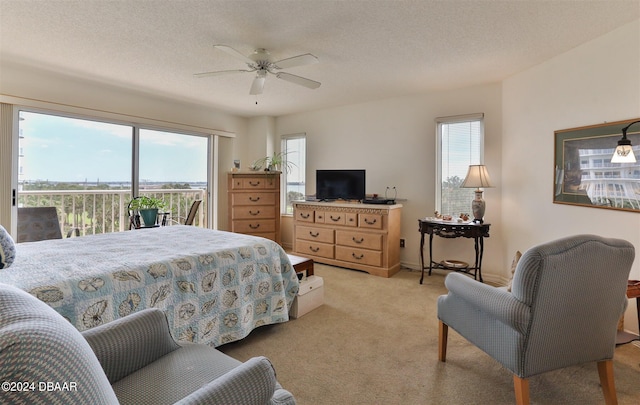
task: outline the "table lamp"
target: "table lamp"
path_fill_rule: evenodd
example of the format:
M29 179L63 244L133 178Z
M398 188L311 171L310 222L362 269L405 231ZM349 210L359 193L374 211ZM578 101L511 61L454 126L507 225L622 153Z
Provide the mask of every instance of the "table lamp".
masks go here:
M461 186L463 188L476 188L475 193L475 198L472 202L472 210L474 217L473 223L483 223L483 219L485 211L485 202L482 197L484 192L479 188L488 188L493 187L487 169L485 165L470 165L466 177Z

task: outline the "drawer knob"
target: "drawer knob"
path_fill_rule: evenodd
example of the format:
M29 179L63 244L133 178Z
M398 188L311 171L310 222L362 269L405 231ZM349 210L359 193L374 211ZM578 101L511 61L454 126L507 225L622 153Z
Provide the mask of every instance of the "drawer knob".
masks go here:
M332 216L330 216L330 219L335 222L340 221L341 217L339 216L336 218L335 218Z
M300 213L301 218L306 219L308 219L310 216L310 214L308 213Z
M364 238L357 239L354 237L352 237L353 242L357 243L358 244L359 244L363 243L364 239Z
M312 237L317 237L319 236L319 232L315 232L315 233L311 231L309 231L309 235Z
M256 187L254 186L258 186L260 185L260 181L255 182L255 183L251 181L249 183L250 185Z
M317 253L320 249L319 247L315 247L315 248L310 246L309 248L312 252Z
M373 225L376 224L377 220L376 219L370 220L365 218L364 221L365 223L369 225Z
M258 229L260 225L261 224L255 224L257 225L251 224L249 224L249 227L252 229Z
M249 211L249 214L253 216L259 215L260 213L259 209L258 211L254 212L253 211Z
M250 195L249 200L252 202L258 202L260 199L260 197L251 197Z
M354 253L352 253L352 257L357 260L360 260L364 258L364 254L362 254L358 256Z

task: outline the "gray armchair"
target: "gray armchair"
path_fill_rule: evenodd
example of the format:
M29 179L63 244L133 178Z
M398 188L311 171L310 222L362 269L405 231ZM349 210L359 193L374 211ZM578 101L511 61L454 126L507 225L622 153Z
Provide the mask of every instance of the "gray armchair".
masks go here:
M0 381L15 384L6 388L3 382L2 402L12 403L49 404L234 404L295 404L294 397L277 383L274 369L267 358L257 357L242 363L209 346L197 344L177 344L171 336L164 313L157 309L147 309L81 333L53 309L26 292L5 284L0 285ZM47 383L58 384L47 390ZM24 385L24 382L34 382L34 386Z
M613 359L618 321L627 304L625 293L628 276L634 259L634 247L626 241L590 235L578 235L539 245L525 252L516 267L511 292L480 283L458 273L450 273L444 282L450 293L438 297L439 338L439 360L446 361L447 336L449 326L513 373L516 403L529 404L529 387L527 378L545 372L574 365L596 361L606 404L617 404L613 373Z

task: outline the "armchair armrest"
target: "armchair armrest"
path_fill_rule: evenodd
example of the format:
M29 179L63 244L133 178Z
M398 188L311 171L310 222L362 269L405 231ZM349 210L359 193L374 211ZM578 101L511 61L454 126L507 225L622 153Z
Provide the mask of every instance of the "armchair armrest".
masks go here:
M473 280L468 277L458 273L450 273L445 280L445 285L449 291L449 296L444 296L443 300L450 299L462 300L469 304L470 308L481 311L511 327L520 333L524 333L529 323L530 308L520 301L515 298L510 292Z
M250 359L194 392L175 404L182 405L213 404L227 404L262 405L269 404L276 389L276 374L271 362L263 356Z
M180 347L171 336L165 314L160 309L147 309L85 331L81 333L92 348L103 368L111 384L153 362L164 355Z

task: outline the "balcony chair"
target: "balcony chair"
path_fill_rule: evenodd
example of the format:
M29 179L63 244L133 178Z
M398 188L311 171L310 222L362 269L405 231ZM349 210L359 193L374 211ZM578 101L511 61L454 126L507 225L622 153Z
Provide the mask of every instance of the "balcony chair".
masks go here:
M160 309L150 308L99 326L81 333L70 323L52 308L25 291L6 284L0 284L0 349L0 381L21 384L22 389L6 390L0 396L2 403L57 404L155 404L296 404L293 396L278 384L272 364L266 357L256 357L242 363L207 345L189 343L177 344L171 336L165 315ZM33 382L34 388L24 382Z
M186 217L177 217L185 222L181 222L177 220L173 219L171 220L174 222L179 224L181 223L185 225L193 225L197 212L199 207L202 202L202 200L194 200Z
M18 208L17 235L17 243L37 241L51 239L62 239L62 233L56 207L23 207ZM71 237L71 235L80 236L79 228L71 228L65 237Z
M437 308L439 323L439 360L446 361L447 336L449 326L513 373L516 404L529 404L529 377L549 371L596 361L606 404L617 404L613 372L613 360L618 322L627 305L626 290L628 277L635 255L633 245L626 241L592 235L578 235L535 246L523 254L516 267L511 292L484 284L458 273L450 273L444 281L449 293L438 298Z

